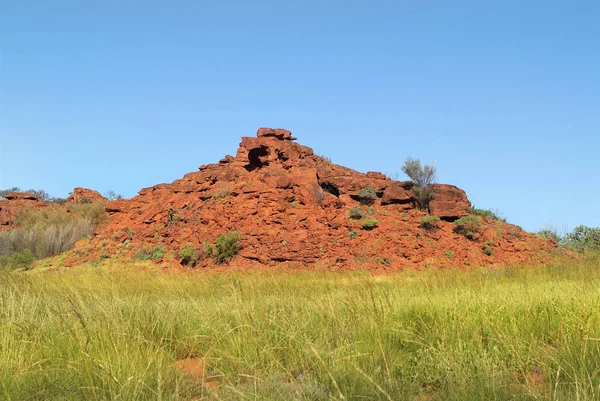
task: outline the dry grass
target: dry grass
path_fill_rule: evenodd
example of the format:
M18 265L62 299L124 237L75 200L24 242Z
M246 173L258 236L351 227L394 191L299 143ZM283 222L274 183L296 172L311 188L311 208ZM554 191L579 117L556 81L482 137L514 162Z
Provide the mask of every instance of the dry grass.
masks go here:
M0 274L0 398L11 400L110 400L334 400L600 400L600 290L600 268L598 258L528 269L485 269L466 272L446 270L400 273L379 278L363 273L281 272L170 274L137 265L111 266L108 260L98 267L85 266L57 272L5 272Z

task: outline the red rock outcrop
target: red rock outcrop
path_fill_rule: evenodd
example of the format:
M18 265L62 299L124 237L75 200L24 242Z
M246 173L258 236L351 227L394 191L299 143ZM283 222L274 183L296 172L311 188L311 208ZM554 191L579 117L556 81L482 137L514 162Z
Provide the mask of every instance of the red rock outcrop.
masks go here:
M75 188L67 199L67 202L78 204L81 203L92 203L98 201L106 201L108 200L97 191L85 188L78 187Z
M0 231L5 231L14 228L14 222L18 216L23 210L31 208L40 208L47 207L49 203L41 201L39 197L32 194L18 192L20 193L10 193L4 196L4 200L0 200Z
M426 230L418 223L427 213L416 209L411 189L413 183L394 181L382 174L372 172L365 174L334 164L314 154L313 150L295 142L289 130L260 128L256 137L243 137L235 156L226 156L215 164L205 165L170 184L161 184L141 190L137 196L129 200L121 199L108 203L107 210L111 216L109 225L99 230L85 250L76 249L69 259L72 264L96 260L99 252L123 254L125 241L132 257L141 246L150 249L160 246L177 255L188 243L201 250L205 242L212 242L220 234L235 230L241 235L239 254L231 264L238 267L285 262L299 266L318 262L330 266L361 266L369 264L385 268L400 268L410 266L459 266L467 264L477 265L537 260L547 254L555 245L525 232L518 227L496 221L481 220L487 239L492 231L498 236L484 244L483 235L470 240L454 232L452 220L470 214L470 204L464 191L449 185L436 185L430 212L443 218L437 230ZM377 219L376 229L363 228L363 221L350 218L350 209L360 207L368 219ZM375 188L376 196L371 205L360 205L359 190L369 186ZM493 247L492 256L484 254L482 247ZM213 263L209 258L200 263L206 265Z

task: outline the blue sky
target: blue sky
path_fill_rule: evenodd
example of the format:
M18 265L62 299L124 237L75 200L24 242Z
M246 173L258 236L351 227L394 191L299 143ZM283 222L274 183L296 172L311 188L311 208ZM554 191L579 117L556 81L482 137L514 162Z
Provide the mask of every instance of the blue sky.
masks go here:
M336 162L364 172L399 173L404 159L409 156L438 166L439 181L463 187L476 207L498 209L509 221L532 231L549 224L566 231L579 224L600 226L600 164L598 160L600 141L600 1L437 1L433 0L393 1L110 1L0 1L0 187L42 188L54 196L63 197L77 185L132 196L143 187L173 180L236 151L241 136L253 136L259 126L290 128L299 141Z

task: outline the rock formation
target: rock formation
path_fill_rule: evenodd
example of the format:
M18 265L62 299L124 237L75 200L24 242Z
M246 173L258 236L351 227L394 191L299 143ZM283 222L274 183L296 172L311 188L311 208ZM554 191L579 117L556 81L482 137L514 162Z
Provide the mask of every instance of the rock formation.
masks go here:
M435 184L435 198L430 205L430 213L443 219L433 231L421 228L420 219L429 214L416 208L411 189L414 183L395 181L380 173L372 172L364 174L332 163L314 154L312 149L297 143L289 130L261 128L255 137L243 137L235 156L226 156L215 164L205 165L170 184L162 184L143 189L132 199L120 199L108 203L106 211L110 214L110 223L99 230L84 251L76 249L68 259L71 264L97 260L99 252L111 254L123 251L123 244L127 243L128 257L133 257L139 248L150 249L163 246L177 258L179 251L187 245L202 250L203 244L212 242L220 234L235 231L241 235L239 255L231 262L231 266L241 267L284 263L292 267L318 263L328 266L376 267L386 269L409 267L479 265L544 259L555 245L525 232L518 227L491 219L480 218L483 228L472 240L454 231L453 221L470 213L471 206L464 191L451 185ZM360 190L367 187L373 187L376 195L370 205L361 205ZM352 219L349 211L354 208L361 208L364 219ZM365 219L377 219L376 227L362 227ZM205 258L198 265L212 265L211 259Z

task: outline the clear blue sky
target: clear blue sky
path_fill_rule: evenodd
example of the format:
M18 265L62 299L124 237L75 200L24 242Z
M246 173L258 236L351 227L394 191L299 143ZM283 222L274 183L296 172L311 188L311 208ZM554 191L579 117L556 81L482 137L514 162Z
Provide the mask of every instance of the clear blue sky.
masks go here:
M463 187L476 207L498 209L509 221L532 231L550 223L565 230L581 224L600 227L600 137L600 2L596 0L402 1L226 1L162 1L0 0L0 187L42 188L54 196L63 197L77 185L132 196L141 188L173 180L236 151L241 136L253 136L259 126L288 127L301 142L336 162L361 171L399 172L407 155L438 166L439 181Z

